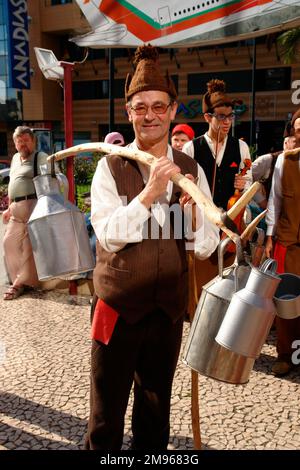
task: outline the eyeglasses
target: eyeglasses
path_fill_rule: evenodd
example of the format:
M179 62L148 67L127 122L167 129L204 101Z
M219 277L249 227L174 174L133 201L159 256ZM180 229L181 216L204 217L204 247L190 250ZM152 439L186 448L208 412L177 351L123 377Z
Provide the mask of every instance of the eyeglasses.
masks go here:
M230 122L231 121L235 118L235 114L236 113L232 112L227 115L224 114L208 113L211 117L215 117L218 121L225 121L227 118Z
M165 103L156 103L150 106L147 106L143 104L140 104L136 106L131 106L131 109L138 115L146 115L148 111L149 108L151 108L151 111L156 114L165 114L170 105L171 107L172 102L171 102L167 104Z

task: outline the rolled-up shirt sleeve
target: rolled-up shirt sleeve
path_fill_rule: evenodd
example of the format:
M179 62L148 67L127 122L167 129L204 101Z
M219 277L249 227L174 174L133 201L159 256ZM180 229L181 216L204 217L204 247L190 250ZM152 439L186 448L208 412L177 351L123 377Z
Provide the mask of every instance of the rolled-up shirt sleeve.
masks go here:
M268 202L266 218L267 230L267 235L272 236L276 234L276 227L279 216L281 211L282 199L282 187L281 183L283 162L283 154L280 154L276 162L274 169L272 181L272 185L270 194Z
M127 205L127 201L122 199L118 194L116 184L107 163L107 159L104 156L99 162L91 186L91 221L97 238L103 248L109 252L116 252L122 249L126 244L140 242L143 238L143 230L144 224L150 216L150 211L140 202L137 196Z

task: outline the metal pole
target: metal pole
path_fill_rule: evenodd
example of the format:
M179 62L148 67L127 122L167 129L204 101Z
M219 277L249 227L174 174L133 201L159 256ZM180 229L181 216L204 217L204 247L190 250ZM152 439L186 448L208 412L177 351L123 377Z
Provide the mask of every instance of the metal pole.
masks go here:
M73 147L73 125L72 102L72 72L74 67L73 63L64 62L60 62L60 64L64 69L64 120L65 140L65 144L66 148ZM66 162L66 173L69 185L69 192L68 197L71 203L75 203L75 194L74 171L74 157L69 157ZM69 295L77 295L77 284L76 280L70 280L69 283Z
M64 62L60 62L60 64L64 69L64 120L65 138L65 142L66 148L73 147L73 127L72 104L72 72L74 67L73 63ZM73 204L75 201L75 194L74 171L74 157L72 157L67 159L66 166L66 173L69 185L69 199Z
M255 87L256 67L256 40L257 39L253 38L253 45L252 66L252 103L251 112L250 133L250 146L255 145L256 147L255 132Z
M114 55L113 50L111 47L109 50L109 132L112 132L114 129L114 98L113 94L114 86Z

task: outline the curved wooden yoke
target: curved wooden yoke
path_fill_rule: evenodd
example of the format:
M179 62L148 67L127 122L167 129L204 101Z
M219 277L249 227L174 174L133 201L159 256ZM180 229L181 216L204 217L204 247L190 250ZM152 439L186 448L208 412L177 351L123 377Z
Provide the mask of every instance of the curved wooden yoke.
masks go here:
M198 206L202 208L207 218L216 225L230 237L233 242L237 244L239 240L239 235L235 233L227 226L229 221L233 221L237 215L246 205L257 191L260 185L259 183L254 183L243 195L231 209L227 213L216 207L214 203L190 180L181 174L177 174L171 177L171 180L191 196ZM48 160L54 159L56 161L85 152L102 152L107 154L111 154L135 160L150 167L154 161L155 157L148 153L138 150L134 150L116 145L99 142L97 143L89 143L77 145L55 153L49 156Z

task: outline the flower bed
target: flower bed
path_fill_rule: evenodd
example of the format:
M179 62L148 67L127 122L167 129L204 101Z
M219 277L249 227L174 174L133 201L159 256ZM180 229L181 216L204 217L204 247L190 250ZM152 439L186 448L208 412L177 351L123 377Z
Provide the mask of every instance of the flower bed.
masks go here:
M9 186L1 184L3 185L0 185L0 211L3 211L7 209L8 207L8 196L7 189L8 187Z

